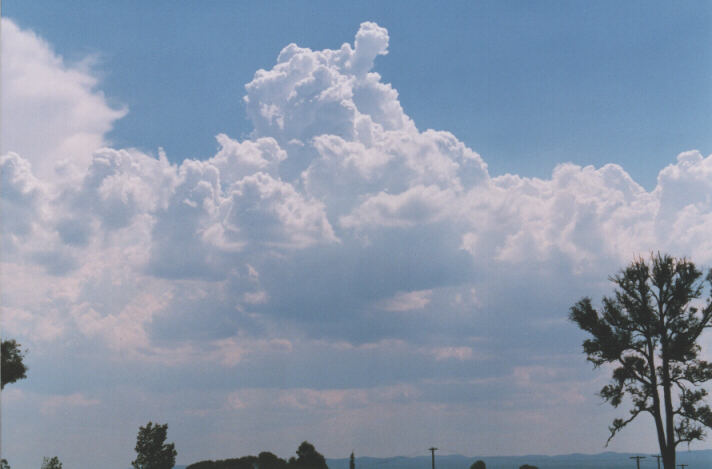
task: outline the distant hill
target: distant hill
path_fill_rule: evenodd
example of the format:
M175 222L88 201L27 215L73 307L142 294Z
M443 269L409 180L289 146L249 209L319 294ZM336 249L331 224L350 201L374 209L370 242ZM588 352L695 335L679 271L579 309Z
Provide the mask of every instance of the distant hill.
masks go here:
M436 455L436 469L468 469L472 463L479 459L483 460L486 464L487 469L517 469L524 464L536 465L539 469L635 469L635 462L629 458L637 454L648 456L640 464L641 469L657 469L657 460L648 454L640 453L625 453L605 452L596 454L574 454L550 456L538 455L512 456L478 456L468 457L460 455ZM431 469L431 456L405 457L400 456L387 458L361 457L356 457L356 469ZM699 450L697 451L679 451L677 458L677 464L688 464L688 469L712 469L712 450ZM327 459L328 469L349 469L349 458ZM173 469L185 469L186 465L178 465Z
M597 454L574 454L551 456L537 455L515 456L496 456L492 457L482 456L467 457L460 455L436 455L436 469L468 469L472 463L479 459L483 460L486 464L487 469L517 469L524 464L536 465L539 469L635 469L635 462L629 459L635 453L625 453L605 452ZM376 458L370 457L356 457L356 469L431 469L431 456L409 457ZM688 469L707 469L712 468L712 450L700 450L698 451L679 451L677 458L677 464L689 464ZM347 457L342 459L326 459L330 469L349 469L349 461ZM658 469L656 459L647 454L641 454L649 457L640 461L640 469Z

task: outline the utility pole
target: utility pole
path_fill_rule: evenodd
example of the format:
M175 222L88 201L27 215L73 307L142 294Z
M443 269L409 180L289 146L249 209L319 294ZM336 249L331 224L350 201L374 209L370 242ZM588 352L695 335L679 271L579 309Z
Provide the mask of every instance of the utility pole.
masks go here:
M662 457L661 455L652 455L653 458L654 456L657 460L658 469L660 469L660 461Z
M645 459L645 456L631 456L630 459L635 459L637 464L637 469L640 469L640 459Z
M687 464L679 464L678 467L681 467L683 469L689 465Z
M435 452L438 448L432 447L428 449L431 451L432 455L432 469L436 469L435 468L434 456Z

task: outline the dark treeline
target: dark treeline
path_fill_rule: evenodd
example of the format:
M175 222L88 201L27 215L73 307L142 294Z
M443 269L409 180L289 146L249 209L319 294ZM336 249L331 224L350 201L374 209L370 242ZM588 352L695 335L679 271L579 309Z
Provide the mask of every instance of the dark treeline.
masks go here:
M257 456L246 456L235 458L214 461L210 460L202 461L190 465L185 469L328 469L324 456L317 452L313 445L306 441L299 446L297 453L297 457L292 457L287 461L277 456L270 452L262 452Z

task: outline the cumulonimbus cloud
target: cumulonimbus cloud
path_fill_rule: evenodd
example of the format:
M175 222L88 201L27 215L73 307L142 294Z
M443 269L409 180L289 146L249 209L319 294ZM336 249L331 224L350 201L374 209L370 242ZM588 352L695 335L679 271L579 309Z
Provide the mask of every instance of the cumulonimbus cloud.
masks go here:
M124 113L108 107L88 69L65 64L40 38L3 19L3 39L9 54L3 72L6 113L25 103L52 111L31 130L48 138L29 138L29 121L18 118L3 132L11 137L4 147L14 152L2 156L4 233L8 249L6 273L42 266L47 274L41 281L73 284L74 295L60 294L100 315L122 314L97 307L79 291L91 272L103 268L115 283L122 278L154 278L161 298L181 279L203 281L213 289L248 265L255 270L273 268L275 262L302 262L307 252L326 252L330 268L343 256L345 269L354 267L350 259L360 252L385 252L418 241L422 269L432 268L438 256L467 258L471 268L457 264L442 266L451 284L482 287L482 273L508 265L526 270L566 260L566 276L602 264L606 268L653 249L687 255L703 263L712 260L712 245L706 235L712 222L712 162L695 151L682 153L676 162L661 170L656 189L646 192L619 166L612 164L597 169L562 163L547 180L510 175L491 177L483 158L447 132L418 129L399 104L397 92L373 70L376 57L388 53L388 31L372 23L362 23L353 46L345 43L340 49L315 51L291 44L282 50L273 69L258 71L246 88L247 113L254 123L254 137L240 142L220 133L217 137L220 147L214 158L172 164L166 157L100 147L112 121ZM269 321L271 300L295 293L280 292L280 273L268 273L269 284L244 282L232 292L222 290L223 301L238 309L256 308ZM346 310L355 315L389 304L388 299L404 292L437 289L448 285L410 282L406 273L379 291L360 298ZM70 180L51 176L59 161L78 154L80 174ZM332 312L324 320L338 322L342 319L338 297L316 289ZM39 81L22 79L29 73L40 73L60 86L40 89ZM364 282L372 267L363 266L362 272L348 275L355 282ZM26 307L12 293L6 300L19 311ZM69 129L55 122L67 114L75 117ZM294 283L307 282L315 273L307 270ZM324 291L334 287L317 275ZM130 255L116 256L117 245ZM66 320L77 319L67 307Z
M105 134L124 111L109 106L89 68L65 63L38 37L3 18L3 111L3 154L0 158L3 251L1 277L4 328L41 355L104 356L106 361L156 362L172 367L199 364L222 378L222 370L251 371L266 388L284 386L267 368L315 362L332 371L316 376L304 365L304 381L274 395L292 406L361 407L365 401L388 402L377 389L400 389L394 379L419 389L424 378L440 372L485 378L499 368L507 380L537 357L560 355L565 344L550 338L565 327L566 308L578 295L605 292L607 276L636 256L656 250L687 256L703 265L712 263L712 157L688 150L660 172L656 188L647 192L618 164L597 168L561 163L548 179L489 174L485 158L446 131L419 130L400 105L397 92L376 73L378 60L388 60L389 32L374 23L362 23L353 44L317 51L291 44L282 49L273 68L257 71L246 87L246 109L255 131L243 142L219 133L217 154L207 159L170 162L166 155L106 147ZM360 383L350 383L354 391L342 391L340 385L352 378L351 368L373 374L370 391ZM249 394L238 390L230 399L233 410L250 406ZM95 406L95 401L72 393L71 403ZM326 360L333 356L348 364L336 371ZM427 395L415 389L411 398Z

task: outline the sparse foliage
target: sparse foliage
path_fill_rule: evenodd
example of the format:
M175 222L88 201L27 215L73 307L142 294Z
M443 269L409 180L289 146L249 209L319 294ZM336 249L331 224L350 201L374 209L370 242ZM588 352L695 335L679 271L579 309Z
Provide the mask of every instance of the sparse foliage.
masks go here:
M598 367L607 364L613 364L612 381L601 389L600 396L617 408L628 395L633 406L627 419L615 419L610 427L609 441L622 429L642 413L649 413L654 419L661 453L665 469L675 469L675 450L678 444L704 439L706 428L712 427L712 409L703 401L708 392L701 385L712 378L712 363L699 359L700 347L698 340L704 329L712 325L712 301L700 301L706 284L712 285L712 270L703 280L701 272L689 261L659 254L652 255L649 263L640 258L610 280L616 285L614 296L603 298L601 307L596 309L589 298L584 298L570 309L570 319L591 336L582 343L588 360Z
M0 460L0 469L11 469L9 464L7 460L3 458L3 459Z
M24 362L25 354L21 349L21 347L14 339L2 341L0 348L1 361L0 366L0 389L4 388L5 385L26 378L27 367Z
M50 457L45 457L43 458L43 462L41 468L44 469L62 469L62 464L59 460L57 456L56 456L49 458Z
M144 427L140 427L137 437L137 442L135 448L137 455L137 459L131 463L134 469L170 469L174 467L177 453L173 443L167 444L165 442L167 435L167 424L160 425L150 422Z

